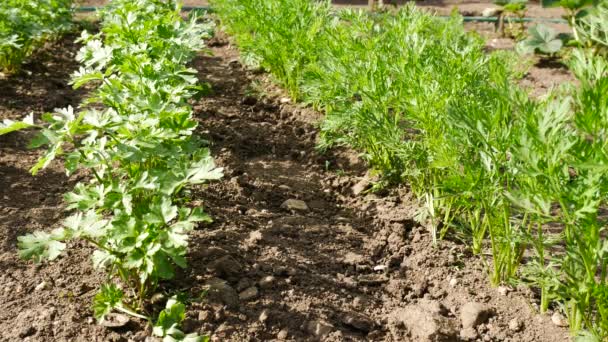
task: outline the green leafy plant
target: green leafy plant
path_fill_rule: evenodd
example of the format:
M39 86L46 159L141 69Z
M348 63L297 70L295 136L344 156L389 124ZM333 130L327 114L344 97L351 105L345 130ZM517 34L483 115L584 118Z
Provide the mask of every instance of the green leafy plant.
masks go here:
M73 0L5 0L0 3L0 71L11 73L16 72L25 59L38 47L47 40L54 38L72 27Z
M75 239L87 241L96 248L92 256L94 267L107 270L107 280L94 300L94 316L101 322L112 309L151 321L153 312L148 309L148 300L158 287L160 281L173 278L177 267L185 268L189 232L198 225L212 220L200 207L191 207L184 198L186 189L222 177L222 169L216 167L208 149L193 133L197 125L187 100L206 91L208 87L198 84L195 70L185 66L204 46L204 38L210 36L212 26L208 23L200 23L196 17L183 21L177 2L157 0L113 0L101 13L102 20L100 33L92 35L85 31L80 39L84 45L76 57L82 66L73 76L72 82L75 88L88 84L98 86L91 96L76 110L70 107L43 115L41 123L35 123L30 116L21 122L5 121L0 127L2 134L25 128L34 128L40 131L31 143L33 147L47 146L47 151L31 170L34 175L61 156L68 176L79 170L88 170L93 178L75 185L74 190L65 195L68 210L72 213L61 226L50 233L38 232L20 237L18 243L21 257L38 261L56 259L66 247L66 242ZM183 319L183 305L171 300L159 319L165 341L201 341L198 336L181 334L176 325Z
M498 17L497 27L502 36L506 36L505 21L508 21L509 33L515 37L520 37L525 30L523 22L523 18L525 17L527 9L527 0L494 0L493 3L500 6ZM514 17L519 19L519 24L516 30L513 24L509 20L510 17Z
M576 27L578 18L586 13L585 9L592 5L597 1L594 0L542 0L542 7L562 7L566 12L565 18L568 22L572 30L573 36L576 42L580 42L580 37L578 31Z
M209 341L209 338L199 336L195 334L185 334L179 328L185 317L185 305L178 300L176 296L174 296L167 301L166 307L159 315L158 319L153 328L153 334L159 337L162 337L164 342L205 342Z
M587 11L576 23L576 29L579 34L579 36L585 46L593 47L597 53L602 53L605 57L608 50L608 3L602 2L593 8Z
M549 55L553 55L560 51L563 46L563 42L559 37L556 31L550 27L542 24L538 24L530 28L528 38L518 43L517 49L524 53L540 53Z

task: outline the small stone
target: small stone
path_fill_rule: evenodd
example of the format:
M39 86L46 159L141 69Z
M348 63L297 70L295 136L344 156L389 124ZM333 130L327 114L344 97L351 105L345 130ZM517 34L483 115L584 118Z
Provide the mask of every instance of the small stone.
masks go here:
M282 329L277 335L277 339L280 340L285 340L287 339L289 334L287 329Z
M164 302L166 298L164 294L159 292L160 293L156 293L153 295L152 296L150 300L152 304L160 304Z
M507 294L512 290L509 287L505 286L499 286L497 289L498 293L503 296L509 295Z
M387 270L388 267L385 265L378 265L374 267L373 270L378 272L382 272L386 270Z
M368 332L373 329L375 324L370 318L361 314L353 313L347 313L342 317L342 321L345 325L350 326L356 329L364 332Z
M203 310L198 313L198 320L201 322L207 322L211 321L212 312L211 314L211 312L207 310Z
M44 290L47 286L47 283L44 281L43 281L37 285L34 290L36 291L40 291Z
M260 280L258 284L259 284L260 288L265 289L269 289L273 287L276 282L276 278L273 276L266 276Z
M449 284L451 288L452 286L452 288L458 285L458 279L456 278L451 278Z
M321 321L313 320L315 321L309 321L306 325L305 330L311 334L318 337L322 337L326 335L327 335L333 331L333 326Z
M268 312L267 310L263 310L258 319L260 322L265 323L267 320L269 316Z
M280 99L280 103L283 104L290 103L291 101L291 99L286 97L284 97Z
M569 325L565 317L560 313L556 311L551 317L552 322L557 326L562 327L566 327Z
M477 340L478 335L477 331L474 328L470 327L468 328L462 329L460 332L460 338L465 341L474 341L476 338Z
M239 299L246 301L257 298L259 292L257 288L258 287L253 286L246 289L239 294Z
M86 322L86 323L90 325L94 323L95 321L93 317L87 317Z
M515 318L512 318L514 319L510 320L508 325L509 329L510 330L514 332L520 331L522 327L522 323L519 319Z
M354 185L351 189L353 195L356 196L360 195L362 193L370 187L370 183L367 179L363 179Z
M305 201L294 199L288 199L281 204L281 208L286 209L284 210L305 211L309 211L309 208Z
M129 323L130 319L129 316L123 314L115 313L110 313L105 316L105 319L99 324L105 327L112 328L120 328L125 326Z
M462 325L464 329L469 328L473 328L482 323L485 323L491 315L491 310L485 305L480 303L474 302L469 302L462 307L460 316Z

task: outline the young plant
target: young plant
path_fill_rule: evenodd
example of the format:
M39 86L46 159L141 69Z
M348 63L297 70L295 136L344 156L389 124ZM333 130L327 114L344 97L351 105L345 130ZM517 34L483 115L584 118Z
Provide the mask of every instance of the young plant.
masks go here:
M493 3L502 7L499 10L497 28L503 37L506 37L505 21L509 21L509 30L511 35L518 37L522 35L525 29L524 24L522 19L525 17L527 9L527 0L494 0ZM519 19L519 26L516 30L509 20L510 17L514 17Z
M539 53L549 55L554 55L559 52L563 45L563 42L558 35L556 31L552 28L542 24L538 24L530 28L528 38L518 43L517 49L523 53Z
M587 11L587 13L578 20L576 24L576 28L582 41L584 46L592 47L596 52L606 56L608 53L608 3L604 2L598 4L593 8Z

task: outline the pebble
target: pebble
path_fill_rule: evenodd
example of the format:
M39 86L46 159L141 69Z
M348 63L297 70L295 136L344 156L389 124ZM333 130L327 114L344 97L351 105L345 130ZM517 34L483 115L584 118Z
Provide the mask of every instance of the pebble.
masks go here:
M552 322L557 326L562 327L566 327L569 325L565 317L560 313L556 311L551 317Z
M309 211L309 208L305 201L294 199L288 199L281 204L281 208L288 210L301 211Z
M356 329L364 332L368 332L373 329L375 324L370 318L361 314L353 313L347 313L342 317L342 321L345 325L350 326Z
M260 288L264 289L268 289L272 288L275 284L276 282L276 278L273 276L266 276L260 280L258 284L259 284Z
M259 292L257 288L258 287L253 286L246 289L239 294L239 299L245 301L253 299L257 297Z
M456 286L457 284L458 286L458 279L456 278L451 278L449 284L451 288L452 286L452 288Z
M287 339L289 334L287 329L282 329L277 335L277 339L280 340L285 340Z
M374 267L373 270L379 272L385 271L388 267L385 265L378 265Z
M522 327L522 323L519 319L515 318L511 320L510 321L508 325L509 329L514 332L520 331Z
M47 285L48 284L44 281L43 281L37 285L34 290L36 291L40 291L45 289Z
M267 310L263 310L258 319L260 322L265 323L267 320L269 316L268 312Z
M503 296L509 295L507 294L512 290L509 287L505 286L499 286L497 289L498 293Z

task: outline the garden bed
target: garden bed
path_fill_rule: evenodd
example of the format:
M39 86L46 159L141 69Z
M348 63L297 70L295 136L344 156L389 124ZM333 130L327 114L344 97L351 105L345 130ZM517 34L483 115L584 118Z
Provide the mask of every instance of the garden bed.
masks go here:
M192 104L201 122L201 135L209 135L218 164L226 168L226 178L194 196L208 207L216 223L192 233L189 271L165 286L172 290L182 290L197 298L216 277L228 281L219 293L209 293L207 302L191 304L184 329L210 335L214 341L229 341L284 339L301 341L320 339L331 341L355 340L394 341L406 339L400 322L415 319L411 310L430 317L439 316L447 335L460 336L460 313L467 302L484 304L491 317L481 326L482 339L519 341L552 341L568 339L567 329L556 326L548 315L537 315L533 309L538 296L524 288L491 288L481 260L468 254L466 246L447 241L433 248L430 235L412 221L416 206L404 187L383 194L353 195L365 183L365 166L348 150L320 156L315 150L317 113L283 102L284 94L268 85L264 76L245 71L237 61L238 54L224 38L214 39L213 57L199 57L194 64L202 79L212 83L214 94ZM135 320L117 331L94 324L89 305L102 276L90 266L90 248L82 244L55 262L36 266L19 260L16 254L16 236L38 229L50 229L60 222L63 215L61 195L75 179L67 179L59 167L51 167L35 178L26 172L40 154L25 148L30 135L21 133L0 137L1 264L5 272L0 277L1 305L5 308L0 316L1 340L60 341L76 340L101 341L144 340L149 334L143 323ZM83 94L67 88L68 75L76 66L72 59L77 48L71 35L37 54L19 75L2 81L2 91L0 99L0 118L16 118L31 111L37 114L78 102ZM304 200L309 209L301 211L281 208L288 199ZM421 319L417 324L422 334L433 326ZM542 82L559 83L563 80L541 75ZM538 82L531 82L538 92L544 91Z

